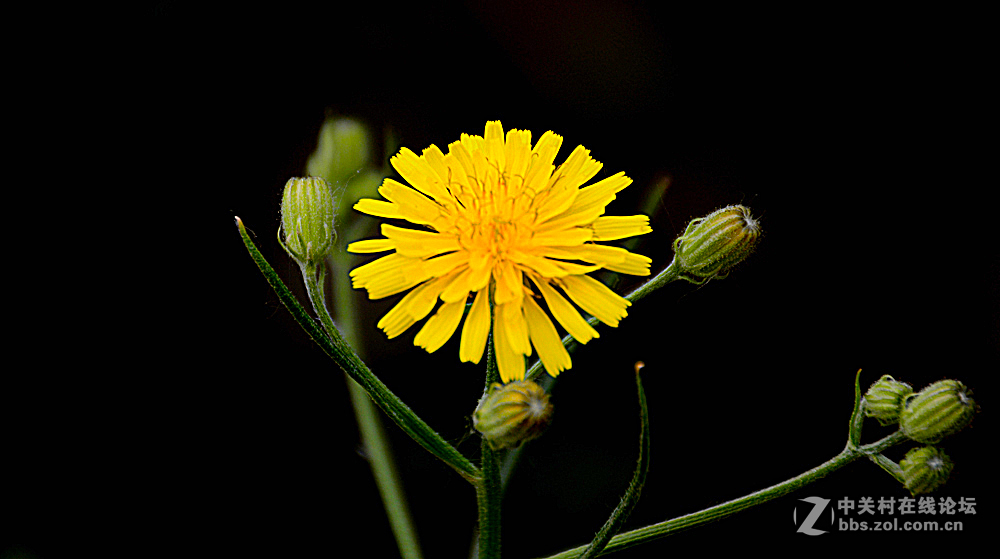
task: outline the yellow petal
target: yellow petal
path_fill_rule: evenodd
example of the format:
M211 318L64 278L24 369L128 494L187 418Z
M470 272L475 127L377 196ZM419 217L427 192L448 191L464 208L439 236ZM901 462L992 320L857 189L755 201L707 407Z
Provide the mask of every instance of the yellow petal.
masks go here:
M420 258L428 258L448 252L456 251L461 248L455 235L426 231L422 231L398 227L387 224L382 224L381 233L393 242L398 253L404 256Z
M644 215L635 215L631 216L603 216L594 221L592 227L594 231L594 240L603 241L616 240L631 237L648 233L652 231L649 225L649 218Z
M652 260L646 256L629 252L626 257L623 263L607 264L604 267L610 271L640 276L646 276L650 275L650 267Z
M468 286L471 291L478 291L485 288L488 284L492 276L494 260L492 256L486 251L478 251L471 253L469 263L472 272L468 279Z
M469 291L468 279L472 271L468 268L457 273L457 275L447 288L442 291L440 298L445 302L465 302L468 297Z
M446 278L439 278L425 283L413 289L392 309L378 322L377 327L384 330L388 338L392 339L400 335L416 322L427 316L433 309Z
M377 217L396 219L403 219L403 215L398 207L390 202L365 198L360 200L352 207L357 211Z
M606 324L616 327L621 319L627 315L626 308L630 305L629 301L616 294L602 283L588 276L568 276L558 279L563 289L576 304L586 311Z
M572 304L568 301L544 280L529 276L542 293L551 313L569 334L580 343L585 344L593 338L599 338L598 332L589 325Z
M494 348L496 354L497 364L501 380L505 383L515 380L523 380L525 372L524 356L513 348L507 334L506 329L502 327L502 324L497 324L497 315L495 315L493 332Z
M398 293L421 283L431 277L424 270L424 263L418 259L410 258L393 253L356 268L350 272L353 288L367 288L370 299L378 299Z
M512 350L522 355L529 355L532 353L527 323L524 316L520 299L504 305L497 305L494 310L498 317L502 327L505 329L506 337L511 346Z
M562 142L562 137L549 131L542 135L532 151L531 162L525 175L525 182L526 188L533 196L548 189L548 181L554 169L553 162Z
M435 315L429 319L415 337L414 344L423 348L427 351L432 353L445 344L452 336L461 320L465 305L464 301L443 304Z
M494 303L500 305L522 298L523 293L522 287L523 283L521 271L514 266L512 262L508 261L504 261L500 265L499 275L496 279L496 290L494 296Z
M490 311L487 290L480 290L475 298L462 330L460 349L460 361L465 362L477 363L481 360L490 328Z
M428 277L440 277L449 273L458 268L462 268L467 266L468 258L468 253L464 251L459 251L452 253L435 257L422 261L422 266L421 271L425 273Z
M518 252L509 253L509 258L514 262L525 268L532 270L542 277L548 277L552 278L566 276L568 272L557 265L556 261L526 253Z
M563 214L554 217L555 220L562 219L580 213L586 213L590 216L595 210L600 215L608 204L616 198L615 194L628 186L631 182L630 178L620 172L594 184L581 189L570 208Z
M437 224L444 226L449 222L445 208L414 189L387 177L378 191L382 196L393 203L403 218L412 223L424 225L429 224Z
M562 371L571 368L571 359L558 333L549 318L531 297L525 297L524 302L524 314L527 324L531 342L537 351L540 359L549 375L555 377Z
M370 240L363 240L354 242L348 245L347 250L353 253L375 253L387 251L396 249L394 243L389 239L372 239Z
M549 181L549 193L540 206L536 221L540 223L560 214L567 210L573 203L579 192L579 186L591 178L601 169L602 165L590 158L589 151L579 145L565 161L553 173Z
M551 246L574 246L579 245L591 240L594 234L592 230L574 227L567 229L541 232L532 236L531 241L532 246L546 247Z
M505 180L512 195L518 195L524 192L525 182L525 174L531 161L530 131L516 130L509 130L507 134L505 146Z
M390 159L391 164L405 181L414 188L436 200L441 201L450 199L442 184L440 184L441 178L428 161L418 156L408 148L402 148L399 153Z
M645 276L650 274L650 267L652 260L642 255L631 253L624 248L589 243L578 246L572 247L556 247L546 248L543 253L546 257L590 262L612 271L634 275Z
M485 157L491 161L497 168L502 169L506 168L505 161L505 156L504 133L500 121L488 121L484 133L484 147Z

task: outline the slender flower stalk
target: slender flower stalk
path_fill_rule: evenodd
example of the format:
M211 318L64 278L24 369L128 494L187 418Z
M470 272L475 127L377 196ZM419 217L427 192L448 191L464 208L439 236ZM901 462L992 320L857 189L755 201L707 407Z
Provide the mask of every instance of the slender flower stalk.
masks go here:
M628 294L624 298L630 303L637 301L663 286L680 279L680 270L673 260L670 265L655 276ZM527 370L526 379L537 379L542 374L543 366L542 361L537 361ZM577 342L571 335L567 335L562 338L563 345L570 351ZM596 317L591 316L586 321L587 325L593 327L597 325L599 321ZM509 456L513 456L521 449L517 449Z
M381 415L370 397L358 383L345 374L345 378L361 436L381 498L402 558L407 559L422 559L422 554L417 535L390 443L382 424ZM341 252L336 252L329 260L333 262L334 296L334 306L338 311L338 322L344 338L358 353L363 353L356 331L356 320L350 300L352 294L346 273L335 273L341 270L346 271ZM314 309L327 329L336 328L324 304L317 305L313 300ZM310 294L316 292L322 293L322 283L310 290Z
M875 443L855 449L845 448L840 454L818 466L781 483L736 499L690 514L620 534L614 537L605 549L605 554L625 549L713 521L722 519L736 513L788 494L822 478L859 458L876 453L906 439L898 432ZM575 559L583 554L588 546L581 546L546 558L547 559Z
M869 445L859 445L863 420L862 395L859 385L860 369L855 377L855 401L849 425L848 442L839 454L820 465L788 480L737 499L669 520L620 534L611 539L604 552L610 553L654 540L728 516L793 492L825 476L862 457L867 457L884 468L886 459L880 454L885 450L908 439L901 429ZM546 558L551 559L575 559L584 555L589 546L581 546Z
M627 520L639 498L645 481L649 466L650 444L648 413L645 394L641 383L640 370L644 367L644 363L638 361L635 366L636 380L640 410L640 422L641 426L639 448L639 455L633 477L625 494L606 522L583 553L580 559L590 559L601 555L614 535L616 535Z
M501 527L500 513L503 489L500 476L500 456L488 439L484 437L481 443L481 476L476 485L478 510L479 514L477 542L479 559L500 559ZM499 377L497 364L491 345L487 350L487 387L494 385Z
M427 450L448 464L471 483L477 483L481 474L478 468L433 430L381 382L368 368L349 345L344 341L335 327L329 336L299 303L251 240L242 221L237 216L236 223L245 246L253 259L277 295L296 321L336 364L362 386L376 404L413 439Z

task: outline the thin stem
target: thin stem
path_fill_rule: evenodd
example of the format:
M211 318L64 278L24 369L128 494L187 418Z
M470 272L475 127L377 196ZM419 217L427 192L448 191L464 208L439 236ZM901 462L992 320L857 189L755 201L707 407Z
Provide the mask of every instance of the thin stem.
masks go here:
M673 281L679 279L679 269L674 260L667 267L645 283L628 294L623 297L633 303L643 298L648 295L653 291ZM540 360L537 360L528 370L525 377L532 380L536 380L544 371ZM562 340L563 345L571 351L577 343L573 337L567 334ZM587 319L587 323L592 326L596 326L600 321L595 317L592 316Z
M673 281L679 279L680 269L675 259L663 270L655 276L633 291L624 297L633 303L643 298L655 290Z
M636 380L640 410L640 422L639 455L633 477L624 496L607 521L595 536L590 545L581 556L581 559L590 559L598 556L603 552L611 538L618 533L638 501L648 471L650 439L647 404L640 376L640 371L644 364L640 362L635 365Z
M500 537L501 531L500 516L502 489L500 478L500 462L499 453L492 448L484 437L481 444L482 459L481 466L482 477L476 487L479 516L478 549L479 559L500 559ZM498 375L492 337L492 332L487 343L487 389L491 384Z
M741 511L791 493L839 469L860 457L879 452L906 439L899 431L875 443L856 448L847 447L838 455L819 466L783 482L740 498L705 509L701 511L621 534L613 538L605 550L605 554L631 547L709 522L721 519ZM581 546L549 557L546 559L576 559L586 550L587 546Z
M360 384L380 409L421 446L445 462L471 483L476 483L480 476L480 470L432 429L381 382L368 368L351 347L344 341L335 326L329 335L318 325L298 301L252 242L241 220L237 217L236 222L245 246L253 259L277 295L296 321L330 358L334 360L343 371Z
M369 396L357 382L345 375L362 442L401 556L405 559L420 559L422 555L419 543L406 498L391 449L376 407ZM361 350L356 334L354 309L350 302L351 292L346 272L338 273L344 265L334 259L334 308L338 309L338 315L344 337L360 354ZM324 284L320 281L315 285L306 285L314 310L329 333L335 325L322 298Z
M484 437L482 444L482 461L481 465L482 479L480 483L476 485L479 514L478 552L479 559L500 559L500 536L501 532L500 517L500 509L502 488L500 482L500 464L499 453L491 448Z
M900 466L895 462L882 454L869 454L868 458L889 474L900 483L905 485L905 480Z

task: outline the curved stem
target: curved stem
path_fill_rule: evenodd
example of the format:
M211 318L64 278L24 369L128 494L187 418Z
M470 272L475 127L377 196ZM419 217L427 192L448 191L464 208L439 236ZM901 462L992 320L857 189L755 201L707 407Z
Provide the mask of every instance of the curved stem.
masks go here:
M613 538L606 548L605 554L631 547L709 522L721 519L741 511L793 492L839 469L858 458L876 453L907 439L898 431L872 444L854 448L849 445L841 453L824 463L786 481L731 501L707 508L697 512L621 534ZM574 559L580 557L588 546L582 546L549 557L546 559Z
M643 362L638 362L635 367L636 379L640 409L640 430L639 455L633 477L624 497L581 556L581 559L588 559L599 556L604 550L611 539L620 529L627 519L638 500L648 472L650 439L648 413L645 394L641 382L640 371L644 366Z
M282 302L296 321L330 358L334 360L343 371L360 384L380 409L421 446L448 464L467 480L475 484L480 477L480 470L432 429L375 376L347 343L343 340L335 326L329 335L320 328L291 292L252 242L241 220L237 217L236 222L245 246L253 259Z

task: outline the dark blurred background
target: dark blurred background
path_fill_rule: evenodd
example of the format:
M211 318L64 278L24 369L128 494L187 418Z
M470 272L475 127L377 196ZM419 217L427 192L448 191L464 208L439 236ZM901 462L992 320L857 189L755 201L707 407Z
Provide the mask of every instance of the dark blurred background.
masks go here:
M670 243L690 220L727 204L744 203L759 216L765 235L758 252L727 278L704 286L673 283L634 306L618 330L602 327L600 339L579 350L552 393L557 415L549 432L528 447L504 501L503 549L506 557L539 557L589 542L628 485L637 450L638 421L632 365L642 359L651 420L652 462L644 495L625 528L634 529L741 496L815 467L844 448L856 370L862 368L862 390L886 373L920 388L943 377L968 383L983 410L971 427L941 445L956 463L952 480L936 496L978 498L979 516L966 516L965 540L986 536L986 445L994 441L990 383L1000 363L995 232L973 181L965 180L952 140L965 111L953 102L962 78L946 36L954 31L951 19L864 10L679 9L650 2L534 2L369 4L301 9L286 5L211 7L182 2L157 2L151 14L151 98L147 114L162 198L182 204L177 229L197 229L199 242L168 250L204 253L194 273L200 290L166 312L177 322L163 334L160 353L182 364L135 377L143 399L128 405L136 418L105 446L122 459L106 464L101 453L72 456L39 443L51 428L42 423L23 448L22 480L6 498L8 541L33 542L36 557L50 556L77 532L114 538L114 523L93 522L86 503L102 493L83 475L61 480L56 462L96 461L97 482L119 496L139 553L171 545L212 555L396 556L395 546L358 439L343 376L295 325L246 254L232 221L237 214L255 234L258 246L291 287L302 293L299 272L276 243L281 189L288 178L301 175L326 115L354 117L415 151L456 141L461 133L481 134L487 119L540 134L550 129L566 138L559 162L580 143L605 165L600 177L624 170L634 181L607 210L620 216L638 212L656 183L670 182L651 219L654 230L635 245L660 271L671 259ZM873 464L859 461L805 490L722 521L616 555L660 558L681 545L730 551L748 545L805 550L901 540L902 534L802 536L791 521L798 497L902 497L907 493ZM482 388L482 368L459 363L457 338L431 356L410 345L417 328L391 342L373 325L398 297L371 303L358 294L370 367L446 439L461 441ZM426 557L466 557L475 527L475 495L471 486L387 424ZM907 535L908 540L957 540L959 534ZM478 458L477 437L458 446L467 456ZM889 432L868 421L865 441ZM641 281L625 276L616 289L626 292ZM888 453L898 461L910 444Z

